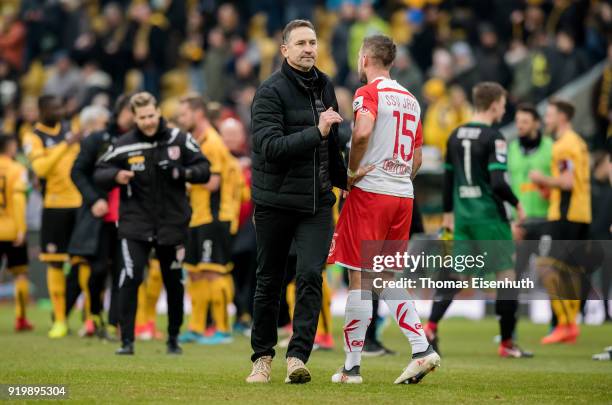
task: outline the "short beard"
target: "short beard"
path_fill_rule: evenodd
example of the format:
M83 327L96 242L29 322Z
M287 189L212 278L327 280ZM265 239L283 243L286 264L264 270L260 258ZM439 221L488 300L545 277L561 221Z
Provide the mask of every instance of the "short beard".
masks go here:
M312 64L308 64L300 60L302 58L299 58L294 62L297 67L298 67L305 70L306 71L310 71L316 63L316 59L313 59L313 60Z

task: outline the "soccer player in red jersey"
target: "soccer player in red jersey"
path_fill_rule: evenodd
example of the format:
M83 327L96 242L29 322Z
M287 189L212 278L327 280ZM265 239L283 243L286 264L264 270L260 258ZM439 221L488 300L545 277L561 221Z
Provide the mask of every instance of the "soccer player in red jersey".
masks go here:
M366 272L373 269L362 256L362 241L373 241L375 251L368 254L393 255L406 249L412 215L412 208L414 195L412 181L421 163L422 130L420 121L421 109L415 97L390 77L390 69L396 53L396 46L390 38L382 35L375 35L365 39L359 53L359 71L361 82L368 83L356 91L353 106L355 121L352 137L348 174L349 195L341 212L328 257L328 263L336 263L349 269L349 291L346 305L344 335L345 363L331 379L338 383L361 383L360 362L365 334L372 315L372 288L367 284L376 284ZM406 289L384 288L377 290L380 299L385 301L412 347L412 360L394 383L417 383L428 373L440 365L440 358L427 341L412 299ZM394 268L373 276L391 281Z

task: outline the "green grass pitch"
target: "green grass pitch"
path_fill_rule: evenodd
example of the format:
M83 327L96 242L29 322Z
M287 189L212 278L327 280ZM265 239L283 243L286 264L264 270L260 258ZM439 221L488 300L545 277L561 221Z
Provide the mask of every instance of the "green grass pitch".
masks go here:
M497 332L497 323L492 317L478 322L452 318L441 325L442 367L417 385L396 386L392 384L409 360L410 347L394 324L385 330L384 341L389 347L398 351L397 356L378 358L363 358L362 365L363 385L334 386L330 381L331 374L342 364L343 354L340 339L341 319L334 319L336 350L329 352L314 352L308 364L314 379L310 384L294 386L284 384L285 371L284 350L280 349L273 365L272 383L265 385L249 386L243 381L250 370L250 348L248 338L238 336L232 345L211 347L184 345L184 355L179 357L166 356L164 342L137 342L135 357L119 357L112 354L118 344L70 336L61 340L51 341L45 336L50 323L48 311L31 308L28 314L37 327L34 332L16 335L13 331L13 307L6 305L0 307L0 384L64 384L68 385L70 402L93 403L190 403L327 404L461 404L484 403L507 404L595 404L612 403L612 362L594 362L590 356L612 343L612 325L582 327L583 334L576 345L543 347L537 342L548 331L546 326L520 322L518 329L520 344L535 351L535 359L499 359L492 338ZM71 323L74 330L81 324L73 317ZM165 325L165 318L160 318L159 325Z

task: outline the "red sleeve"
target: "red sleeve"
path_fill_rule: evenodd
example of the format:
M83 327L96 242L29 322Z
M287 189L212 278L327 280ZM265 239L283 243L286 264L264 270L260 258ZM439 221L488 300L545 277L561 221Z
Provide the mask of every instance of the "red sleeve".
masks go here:
M353 102L353 110L355 114L360 113L368 114L367 113L373 114L372 115L375 120L377 115L378 101L378 94L375 82L365 86L360 87L356 92Z
M415 148L417 148L421 147L423 143L422 128L421 120L419 120L415 138Z

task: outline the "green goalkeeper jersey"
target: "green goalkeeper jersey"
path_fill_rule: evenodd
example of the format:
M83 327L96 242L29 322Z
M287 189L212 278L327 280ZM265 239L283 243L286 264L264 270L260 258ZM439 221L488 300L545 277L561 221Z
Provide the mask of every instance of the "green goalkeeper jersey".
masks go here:
M469 123L456 129L448 138L445 170L452 172L453 186L453 208L455 219L455 226L497 223L501 222L508 223L507 215L501 199L494 194L491 184L490 172L496 170L507 171L507 147L505 139L499 131L481 123Z

